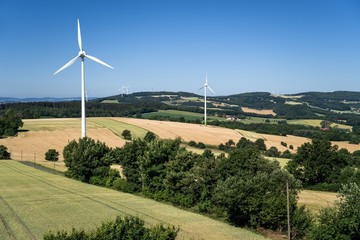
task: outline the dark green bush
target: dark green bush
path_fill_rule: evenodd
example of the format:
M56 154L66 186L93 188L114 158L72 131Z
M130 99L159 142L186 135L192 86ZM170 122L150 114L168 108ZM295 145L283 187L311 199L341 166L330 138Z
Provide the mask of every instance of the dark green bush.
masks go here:
M224 151L226 149L224 144L222 142L218 147L219 150Z
M11 159L11 154L7 151L7 147L3 146L5 145L0 145L0 159Z
M291 217L291 239L306 239L306 237L313 226L314 222L314 219L310 212L304 207L306 206L301 206L295 210Z
M278 149L275 147L273 146L269 148L265 153L266 156L273 157L280 157L280 153Z
M148 131L150 132L147 132L144 138L144 139L146 142L150 142L156 139L156 135L152 132Z
M358 185L354 183L345 185L341 188L338 196L340 201L336 203L334 207L326 208L320 211L319 219L318 222L312 230L310 234L310 239L319 240L327 240L338 239L351 240L360 239L360 225L359 227L360 219L360 189Z
M54 149L49 149L45 154L45 160L52 161L58 161L59 157L59 152Z
M123 138L127 140L131 140L132 138L132 136L130 130L124 130L122 133Z
M94 230L89 232L85 232L84 230L79 230L73 229L71 233L67 233L66 231L59 231L55 234L51 232L44 234L44 240L97 240L101 239L112 240L156 240L173 240L177 237L178 229L174 227L167 227L160 225L148 228L145 228L144 221L136 217L126 217L122 218L118 216L114 221L105 222L101 226Z
M86 137L81 139L77 142L74 140L72 141L64 148L63 153L65 165L68 167L67 173L66 175L84 182L89 182L91 177L96 176L105 176L104 171L100 171L99 167L105 167L109 172L109 167L111 163L109 159L106 157L110 150L105 144Z
M201 142L200 142L197 144L197 148L204 149L206 148L205 144Z

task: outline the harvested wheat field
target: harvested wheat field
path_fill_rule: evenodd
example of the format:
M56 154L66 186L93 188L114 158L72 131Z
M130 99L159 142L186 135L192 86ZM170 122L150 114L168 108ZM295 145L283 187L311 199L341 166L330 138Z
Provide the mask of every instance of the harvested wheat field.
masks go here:
M301 146L303 144L311 141L311 139L290 135L284 136L265 134L261 134L243 130L237 130L246 138L247 138L252 141L255 141L260 138L264 140L267 148L269 148L272 146L276 147L279 151L284 152L282 151L288 150L292 152L295 152L297 148ZM287 148L280 143L283 142L287 144ZM292 145L294 150L289 149L290 145Z
M55 164L60 166L63 159L62 154L63 149L70 141L80 139L80 121L77 119L48 119L46 120L41 119L37 120L24 120L24 128L30 131L19 132L17 137L13 137L0 139L0 145L5 145L11 153L12 159L19 160L29 160L39 162L48 162L44 160L45 154L49 149L56 149L60 154L59 158L60 162ZM106 128L96 126L92 124L88 124L87 135L92 138L106 143L109 147L120 147L125 144L125 140L115 135L113 132Z
M304 190L300 192L299 197L298 204L300 205L304 205L313 213L317 213L322 209L328 207L332 207L334 204L337 199L338 201L337 195L336 193L330 192L317 191L309 190Z
M352 153L353 152L359 150L360 150L360 145L358 144L351 144L348 142L333 141L332 144L333 142L333 144L338 146L338 149L344 148L348 150L348 151Z
M87 135L92 138L106 143L109 147L120 147L125 144L125 140L119 136L124 129L128 129L133 133L135 137L143 137L147 131L151 131L163 139L174 139L179 137L185 142L193 141L202 142L208 145L218 146L219 144L224 143L231 139L236 142L243 137L253 141L257 139L264 139L267 147L275 146L281 152L288 150L293 152L304 143L310 141L310 139L291 135L283 136L264 134L260 134L243 130L236 130L212 126L206 126L198 124L191 124L176 122L160 121L130 118L87 118ZM28 131L21 132L15 137L0 139L0 145L5 145L11 152L13 159L19 160L44 161L45 152L51 149L56 149L60 154L69 141L80 138L80 119L36 119L34 120L24 120L24 125L23 129ZM350 144L347 142L333 142L341 148L345 148L352 152L356 150L360 150L360 145ZM281 142L287 143L287 147L281 145ZM291 144L294 150L288 149ZM62 160L61 154L59 159Z
M306 138L288 135L289 136L281 136L264 134L260 134L243 130L236 130L212 126L207 126L196 124L191 124L175 122L158 121L141 119L127 118L114 118L123 122L141 127L153 132L161 138L172 139L179 137L184 141L188 142L192 140L198 142L202 142L209 145L214 145L216 146L222 143L226 143L230 139L236 142L241 138L244 137L252 141L259 139L264 139L267 147L276 146L281 152L289 149L281 145L282 141L287 143L289 147L292 144L295 150L304 143L310 141L310 139Z
M242 111L248 113L253 113L261 115L271 115L276 116L276 113L271 109L261 109L263 110L254 109L246 107L241 107Z
M180 137L183 141L187 142L191 141L202 142L209 145L217 146L222 143L226 143L230 139L236 142L241 138L244 137L252 141L255 141L260 138L265 140L266 147L269 148L273 146L282 152L286 150L293 152L304 143L312 141L310 139L291 135L283 136L257 133L243 130L236 130L213 126L206 126L198 124L192 124L176 122L149 120L145 119L127 118L112 118L112 119L145 129L149 131L153 132L161 138L166 139L173 139ZM333 142L341 148L345 148L352 152L356 150L360 150L360 144L350 144L347 142ZM283 146L281 142L287 143L287 147ZM294 150L288 149L291 144Z
M202 142L209 145L218 145L226 142L230 139L232 139L236 142L243 136L239 133L231 129L222 128L213 126L206 126L198 124L192 124L176 122L160 121L148 120L144 119L126 118L113 118L119 121L134 125L148 130L149 131L153 132L161 138L164 139L174 139L180 137L183 141L187 142L191 141Z

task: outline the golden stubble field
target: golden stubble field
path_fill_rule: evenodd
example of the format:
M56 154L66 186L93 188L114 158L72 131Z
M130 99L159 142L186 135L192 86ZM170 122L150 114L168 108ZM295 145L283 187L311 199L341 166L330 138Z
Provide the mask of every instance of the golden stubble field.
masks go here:
M236 130L212 126L206 126L198 124L191 124L176 122L156 121L143 119L127 118L117 118L118 121L121 121L126 123L135 125L153 132L161 138L169 139L173 139L179 136L183 141L188 142L192 140L198 142L202 142L209 145L217 146L222 143L226 143L228 140L232 139L235 143L243 137L244 137L252 141L255 141L260 138L265 140L266 147L276 146L281 152L289 149L281 145L282 141L287 143L288 146L293 145L295 149L304 143L310 141L310 139L288 135L289 136L280 136L264 134L260 134L243 130Z
M185 142L193 141L202 142L208 145L217 146L222 143L226 143L230 138L236 143L240 138L244 137L252 141L260 138L264 140L267 147L276 146L280 151L291 150L288 148L291 144L295 150L304 143L310 141L310 139L294 136L281 136L262 134L241 130L236 130L212 126L206 126L198 124L191 124L176 122L159 121L142 119L128 118L87 118L87 136L106 143L109 147L120 147L124 145L126 141L120 137L122 129L129 129L138 136L144 135L144 132L149 131L153 132L162 139L174 139L179 137ZM45 152L51 149L55 149L61 154L63 149L70 141L79 139L80 135L80 119L35 119L33 120L24 120L24 129L29 131L20 132L17 137L13 137L0 139L0 145L5 145L11 152L13 159L18 160L44 161ZM356 150L360 150L360 146L343 142L333 142L341 148L345 148L352 152ZM281 142L286 143L288 147L284 147ZM59 159L62 160L62 154Z
M46 163L45 159L45 153L50 149L56 149L60 154L60 162L56 163L61 168L63 158L62 156L62 152L64 148L70 141L79 139L81 135L80 124L80 119L38 119L34 120L24 120L24 129L29 131L19 132L18 136L0 139L0 145L5 145L11 153L12 159L17 160L27 160ZM91 122L88 122L87 133L88 137L104 142L110 147L120 147L125 144L125 140L119 137L107 128L99 126Z
M112 118L115 120L143 128L156 134L161 138L169 139L173 139L179 136L183 141L188 142L192 140L198 142L200 141L206 144L216 146L222 143L224 143L231 139L236 143L240 138L244 137L252 141L256 141L258 139L264 139L267 148L273 146L282 152L286 150L293 152L304 143L312 141L310 139L291 135L283 136L263 134L242 130L236 130L212 126L206 126L198 124L192 124L176 122L158 121L144 119L126 118ZM341 148L345 148L352 152L356 150L360 150L360 144L350 144L347 142L332 142ZM286 143L288 147L283 146L281 142ZM291 144L294 150L288 149Z
M253 113L261 115L271 115L276 116L276 113L271 109L267 109L259 110L246 107L241 107L242 111L248 113Z

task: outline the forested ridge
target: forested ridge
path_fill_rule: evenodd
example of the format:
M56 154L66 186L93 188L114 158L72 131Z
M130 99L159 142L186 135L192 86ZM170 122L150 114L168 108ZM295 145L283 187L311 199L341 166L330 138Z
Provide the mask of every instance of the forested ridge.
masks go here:
M355 114L360 107L360 92L337 91L332 93L318 92L313 92L301 93L294 95L275 95L265 92L244 93L240 94L225 96L208 96L208 102L209 114L218 114L222 115L227 114L237 115L241 118L243 116L251 116L257 114L245 113L241 110L241 107L247 107L255 109L271 109L277 114L275 118L296 119L325 119L333 121L340 121L360 122L360 117ZM128 116L149 111L155 111L159 109L173 109L197 112L202 112L203 102L194 100L197 98L202 99L201 95L183 92L170 92L163 91L159 92L140 92L129 94L123 94L87 101L87 111L90 116ZM55 102L46 101L42 102L12 103L4 103L0 104L0 111L11 108L21 113L24 118L38 118L43 116L56 117L78 117L80 105L80 101L71 101ZM116 101L116 103L106 103L106 100ZM297 104L288 104L289 101L295 102ZM217 104L213 103L220 103L221 107Z
M348 141L355 143L360 143L360 92L337 91L329 93L321 92L311 92L280 96L264 92L245 93L226 96L208 96L208 116L222 116L224 121L209 121L209 124L230 128L236 128L263 133L282 135L288 134L311 138L322 136L329 140L336 141ZM198 113L203 113L203 105L202 96L191 93L181 92L141 92L129 94L123 94L87 101L86 106L86 117L136 117L141 118L142 114L162 110L179 110ZM16 112L21 119L51 118L81 118L80 101L46 102L8 103L0 104L0 115L4 115L10 109ZM323 131L319 128L308 126L287 124L286 120L293 120L295 119L317 119L352 126L352 132L343 129L333 128ZM250 117L259 117L277 120L278 124L258 123L244 124L238 121L225 121L226 116L231 116L241 120ZM277 115L261 115L242 111L242 107L248 107L254 109L271 109ZM189 120L182 118L173 118L157 116L152 119L160 120L183 121L191 123L201 123L201 120Z
M80 101L71 101L69 102L42 102L20 103L16 103L0 104L0 114L5 112L10 109L12 109L18 112L19 116L24 119L34 119L43 117L66 118L77 118L81 117L81 110L80 112L81 105ZM131 116L138 113L143 113L155 111L164 107L164 103L153 101L141 101L134 99L133 101L116 104L110 103L102 103L94 101L90 101L86 103L86 115L89 117L116 117Z

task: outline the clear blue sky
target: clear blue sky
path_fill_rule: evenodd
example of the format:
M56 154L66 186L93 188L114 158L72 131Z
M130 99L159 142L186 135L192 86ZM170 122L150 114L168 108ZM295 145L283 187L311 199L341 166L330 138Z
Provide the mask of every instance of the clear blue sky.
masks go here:
M84 51L115 67L113 71L88 59L85 63L86 87L90 97L100 97L120 94L119 88L124 85L129 86L129 92L166 90L173 91L184 91L202 94L198 89L202 86L207 72L209 84L217 95L224 95L258 91L281 93L297 93L307 91L328 91L343 90L360 91L360 1L337 0L300 0L296 1L266 0L119 0L108 1L81 0L0 0L0 97L80 97L80 61L53 77L53 73L78 54L77 35L77 19L80 18Z

